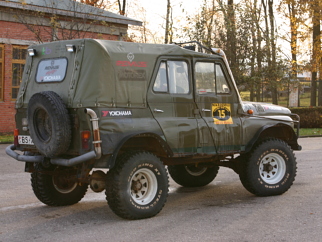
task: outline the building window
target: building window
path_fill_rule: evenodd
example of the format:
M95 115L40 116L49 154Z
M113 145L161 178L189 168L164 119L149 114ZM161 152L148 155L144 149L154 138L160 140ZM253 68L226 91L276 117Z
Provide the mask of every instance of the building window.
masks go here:
M16 99L17 98L20 85L24 68L26 56L27 51L25 46L14 46L12 50L12 95L12 99Z
M3 94L4 78L4 45L0 45L0 101L3 101Z

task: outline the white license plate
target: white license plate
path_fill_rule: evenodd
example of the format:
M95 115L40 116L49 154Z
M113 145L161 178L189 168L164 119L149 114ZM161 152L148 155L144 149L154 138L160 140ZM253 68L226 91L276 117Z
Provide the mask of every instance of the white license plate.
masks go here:
M34 144L30 136L18 135L18 143L21 144L34 145Z

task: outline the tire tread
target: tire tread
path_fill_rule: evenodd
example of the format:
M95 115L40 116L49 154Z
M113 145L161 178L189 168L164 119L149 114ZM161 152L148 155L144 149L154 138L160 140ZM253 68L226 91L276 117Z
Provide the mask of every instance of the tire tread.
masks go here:
M79 202L86 194L88 188L88 184L79 185L69 194L63 194L63 199L57 195L57 190L53 187L52 176L45 173L53 170L53 165L49 168L45 168L40 164L36 164L36 172L31 173L31 183L33 191L37 198L43 203L49 206L61 206L72 205Z
M246 189L247 190L253 194L257 196L265 196L280 195L284 193L289 190L292 185L294 181L296 176L297 166L296 158L293 151L290 147L285 141L275 138L267 138L258 143L249 154L243 155L242 159L245 165L240 174L239 173L241 182ZM294 159L293 166L294 172L288 186L283 190L281 190L277 192L273 191L269 192L264 192L260 191L256 185L250 177L252 177L250 166L252 165L251 162L252 157L256 156L259 151L257 150L264 144L268 142L277 142L277 143L286 147L291 151L291 155Z
M67 151L70 145L71 141L71 125L69 116L68 111L61 97L56 93L52 91L46 91L34 94L31 98L28 105L28 121L30 128L30 134L38 150L44 155L48 157L52 158ZM37 108L41 108L45 109L52 119L54 124L52 128L52 138L48 144L43 143L37 136L34 125L33 120L33 113Z
M148 215L143 216L139 214L134 214L129 212L124 200L120 195L120 190L121 190L120 186L124 178L121 174L124 167L132 161L136 157L141 156L149 156L153 155L156 158L153 154L143 151L131 151L123 154L118 158L117 163L114 168L110 170L107 174L106 183L106 189L105 193L108 204L112 211L117 215L123 218L133 220L152 217L159 213L165 205L167 199L166 197L164 201L161 208L155 213ZM166 171L165 172L166 177L168 181L168 175ZM167 184L167 190L169 185Z

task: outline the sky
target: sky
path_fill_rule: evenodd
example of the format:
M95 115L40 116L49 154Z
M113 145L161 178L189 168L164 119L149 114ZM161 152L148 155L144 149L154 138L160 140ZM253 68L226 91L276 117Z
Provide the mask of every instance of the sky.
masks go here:
M147 11L147 13L149 17L149 19L154 19L155 23L159 15L160 16L165 16L166 14L167 4L167 0L140 0L140 5L144 7ZM190 1L184 0L171 0L171 4L173 7L176 16L182 14L181 11L180 4L189 12L191 12L197 8L199 6L200 6L203 1L199 0ZM133 0L128 0L131 1ZM189 2L188 4L186 3Z
M147 28L151 30L159 33L164 39L164 32L165 20L167 8L167 0L141 0L136 2L133 0L127 0L128 2L127 8L128 8L127 12L127 16L138 20L142 20L142 14L135 12L131 12L131 5L135 3L143 7L146 11ZM187 13L193 15L198 11L196 11L203 2L203 0L196 0L192 1L182 0L171 0L171 3L173 11L173 15L175 19L177 26L177 21L185 22ZM183 14L182 10L184 8L185 12Z

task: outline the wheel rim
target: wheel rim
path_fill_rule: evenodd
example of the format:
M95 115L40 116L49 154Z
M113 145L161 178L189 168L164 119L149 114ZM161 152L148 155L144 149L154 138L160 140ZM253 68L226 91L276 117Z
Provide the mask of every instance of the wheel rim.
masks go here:
M34 118L36 133L37 131L38 137L43 141L41 142L45 142L49 141L52 134L52 129L51 124L48 113L44 110L42 109L40 109L35 112L35 120Z
M286 172L286 166L284 158L278 154L274 153L272 153L263 157L263 158L260 163L259 170L261 177L263 181L269 184L275 184L281 181L283 178Z
M203 167L189 166L185 166L186 171L191 175L194 176L199 176L203 174L207 171L207 167Z
M155 198L157 191L158 184L157 183L157 179L155 175L151 170L144 168L145 169L141 169L134 173L135 174L131 177L130 184L130 193L133 200L137 203L141 205L145 205L149 203Z
M64 173L64 171L59 169L60 168L56 168L56 169L53 176L52 177L53 184L56 190L61 193L66 194L72 192L77 186L77 181L76 183L74 179L71 179L71 173ZM62 172L61 173L61 174L58 173Z

